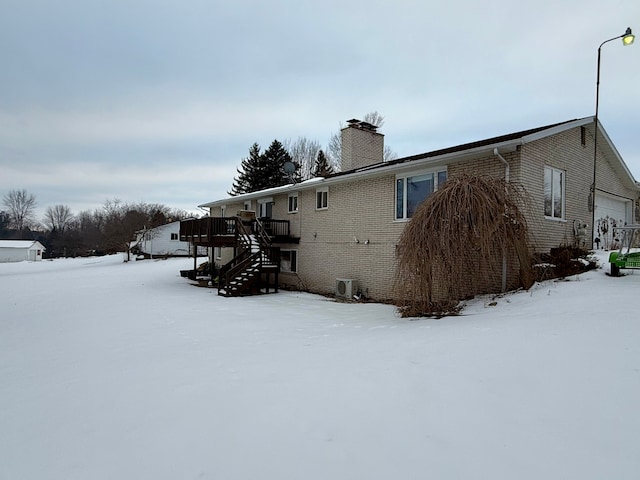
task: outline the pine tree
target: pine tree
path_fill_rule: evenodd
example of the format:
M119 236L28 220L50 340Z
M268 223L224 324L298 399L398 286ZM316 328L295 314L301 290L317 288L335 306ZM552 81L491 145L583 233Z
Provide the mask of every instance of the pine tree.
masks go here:
M232 188L228 195L234 196L258 190L254 186L257 182L258 173L261 168L261 164L263 160L258 143L254 143L249 150L249 157L242 160L241 167L237 169L238 176L235 177L233 183Z
M262 180L259 184L261 188L256 189L258 190L285 185L291 181L296 182L300 182L300 166L292 160L290 155L281 142L274 140L269 147L263 154L264 162L264 169L262 173ZM287 162L295 163L296 169L292 177L288 177L284 172L284 164Z
M228 193L233 196L262 190L284 185L291 181L296 182L300 181L300 169L299 165L292 161L291 157L280 141L274 140L266 151L261 154L259 145L256 143L250 148L249 157L243 160L240 168L237 169L238 175L234 179L232 190ZM286 175L283 167L286 162L292 162L297 167L292 179Z
M330 175L334 173L332 166L329 163L323 151L319 150L314 169L313 174L316 177L325 177Z

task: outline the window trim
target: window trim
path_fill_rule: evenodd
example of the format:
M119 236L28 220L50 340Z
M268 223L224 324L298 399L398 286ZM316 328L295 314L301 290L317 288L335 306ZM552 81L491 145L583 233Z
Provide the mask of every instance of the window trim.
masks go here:
M408 221L413 217L407 217L407 179L423 175L433 175L433 192L437 191L439 187L439 174L444 173L448 179L448 170L446 166L434 168L423 169L412 171L406 173L396 174L394 182L394 214L393 212L394 221L399 222L404 222ZM403 184L402 217L398 217L398 180L403 180Z
M545 219L556 221L565 221L566 213L566 172L567 171L546 165L544 166L543 187L543 211ZM558 172L561 176L561 203L560 210L561 208L560 216L554 216L554 201L555 197L554 182L554 178ZM550 184L551 192L551 215L547 215L546 208L546 190L545 186L546 182L547 171L551 172L551 186Z
M288 213L297 213L299 210L299 197L298 192L292 192L294 193L290 193L289 192L287 206L288 204ZM292 207L292 200L294 200L295 199L294 204L295 202L294 209L290 208Z
M273 212L273 206L275 203L273 197L269 196L270 197L265 197L257 199L258 208L256 214L258 218L272 218Z
M328 194L329 190L327 186L322 188L316 189L316 199L315 204L316 210L328 210Z
M170 234L170 241L175 241L179 240L179 234L174 232L173 232L171 233Z

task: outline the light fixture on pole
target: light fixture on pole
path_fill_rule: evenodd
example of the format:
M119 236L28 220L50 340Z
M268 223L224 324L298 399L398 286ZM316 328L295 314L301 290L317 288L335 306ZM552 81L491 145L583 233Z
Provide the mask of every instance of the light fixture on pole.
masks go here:
M632 45L636 37L632 33L631 28L627 28L624 34L608 39L601 43L598 49L597 62L596 100L594 122L594 145L593 168L593 181L591 187L589 207L592 212L592 249L593 247L593 241L596 235L596 214L595 210L596 192L596 178L597 156L598 121L599 99L600 72L601 54L601 50L602 46L609 42L619 39L621 39L624 46Z

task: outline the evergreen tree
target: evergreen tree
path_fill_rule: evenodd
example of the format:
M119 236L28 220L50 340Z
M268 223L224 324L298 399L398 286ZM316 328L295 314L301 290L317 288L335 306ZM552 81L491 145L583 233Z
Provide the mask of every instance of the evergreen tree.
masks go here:
M0 239L8 239L10 235L9 227L10 227L10 214L4 211L0 211Z
M323 151L319 150L315 164L313 175L316 177L325 177L330 175L334 173L332 166L329 163Z
M228 194L234 196L258 190L254 186L258 180L258 173L262 166L261 164L263 160L260 151L260 146L255 142L249 150L249 157L242 160L241 167L237 169L238 176L235 177L233 183L231 191Z
M300 165L292 160L290 155L281 142L274 140L269 147L263 154L264 160L264 166L263 175L259 190L285 185L291 182L296 183L300 181ZM294 164L296 168L293 176L287 176L284 171L284 165L287 161Z
M233 196L262 190L284 185L292 181L296 182L300 180L299 165L292 161L291 157L281 142L275 139L264 153L260 154L260 147L256 143L251 147L249 157L243 160L240 168L237 169L238 175L234 180L231 191L227 193ZM296 171L292 179L285 174L283 167L286 162L292 162L296 167Z

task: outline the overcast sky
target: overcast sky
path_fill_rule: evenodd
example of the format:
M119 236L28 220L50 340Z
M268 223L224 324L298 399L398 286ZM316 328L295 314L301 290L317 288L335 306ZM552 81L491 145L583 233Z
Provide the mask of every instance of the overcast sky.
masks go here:
M101 207L107 199L164 204L194 212L198 204L226 197L237 167L255 141L265 149L274 138L283 141L303 136L326 145L331 134L347 120L375 110L385 116L385 142L401 157L594 114L597 54L599 43L622 34L628 26L640 34L640 4L638 0L471 1L285 0L257 1L179 0L0 0L0 195L23 188L37 197L40 217L47 205L68 204L74 212ZM600 119L636 179L640 179L640 40L626 48L618 39L602 47Z

